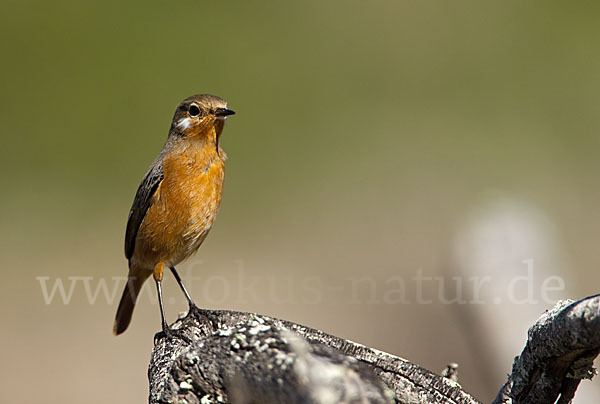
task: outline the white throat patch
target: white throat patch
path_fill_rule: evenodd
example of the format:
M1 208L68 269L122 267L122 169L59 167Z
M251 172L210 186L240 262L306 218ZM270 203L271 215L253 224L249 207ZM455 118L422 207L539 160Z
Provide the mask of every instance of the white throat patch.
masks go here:
M184 130L190 127L191 123L191 118L188 117L180 119L177 123L176 126L178 129Z

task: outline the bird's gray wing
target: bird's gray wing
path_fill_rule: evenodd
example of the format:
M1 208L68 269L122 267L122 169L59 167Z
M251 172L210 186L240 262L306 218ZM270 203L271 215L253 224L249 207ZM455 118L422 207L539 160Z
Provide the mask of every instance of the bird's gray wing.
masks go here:
M163 179L164 175L162 164L162 155L159 156L148 170L137 191L133 204L130 211L126 229L125 244L125 255L127 259L131 258L134 251L137 234L140 226L149 208L152 204L152 200L155 193Z

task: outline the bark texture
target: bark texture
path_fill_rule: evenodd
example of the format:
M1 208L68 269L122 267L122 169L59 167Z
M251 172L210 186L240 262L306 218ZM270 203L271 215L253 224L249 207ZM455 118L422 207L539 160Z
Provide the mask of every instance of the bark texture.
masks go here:
M455 381L456 364L450 364L443 377L401 358L297 324L256 314L215 310L197 310L178 320L172 325L174 332L171 336L157 335L149 369L150 403L334 403L479 404ZM600 296L593 296L576 302L564 301L543 315L530 329L526 346L515 362L511 374L493 404L531 403L536 404L568 403L575 393L581 379L590 378L596 373L591 364L600 351Z
M540 318L528 331L528 341L520 356L516 358L507 381L492 404L548 404L552 403L563 404L570 403L581 380L592 378L596 373L592 363L600 352L600 294L574 302L569 300L560 302L552 309L543 314Z

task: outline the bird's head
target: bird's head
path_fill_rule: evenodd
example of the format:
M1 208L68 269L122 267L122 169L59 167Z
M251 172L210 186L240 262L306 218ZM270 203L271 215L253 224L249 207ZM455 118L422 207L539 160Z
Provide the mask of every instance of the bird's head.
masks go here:
M227 116L235 114L235 112L227 108L227 103L219 97L207 94L201 94L189 97L182 101L177 107L173 119L171 127L170 134L189 138L213 136L219 137L222 131Z

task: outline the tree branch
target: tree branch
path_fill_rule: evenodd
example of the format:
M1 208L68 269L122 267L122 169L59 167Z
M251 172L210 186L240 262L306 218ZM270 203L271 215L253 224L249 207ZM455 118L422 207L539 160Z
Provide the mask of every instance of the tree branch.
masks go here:
M282 403L396 403L479 404L455 380L455 363L445 377L434 374L409 361L323 332L286 321L249 313L214 310L198 310L174 322L175 335L168 337L157 335L149 369L150 403ZM591 364L600 351L600 296L594 296L574 303L562 302L542 316L530 330L526 347L514 364L512 373L493 404L514 404L521 403L550 404L561 396L559 403L568 403L575 393L580 380L594 375Z
M560 397L558 404L569 403L582 379L591 379L596 373L592 366L594 360L600 352L600 294L574 302L570 301L561 301L552 309L543 314L537 322L529 329L527 344L521 354L514 362L512 372L507 381L492 404L541 404L554 403Z

